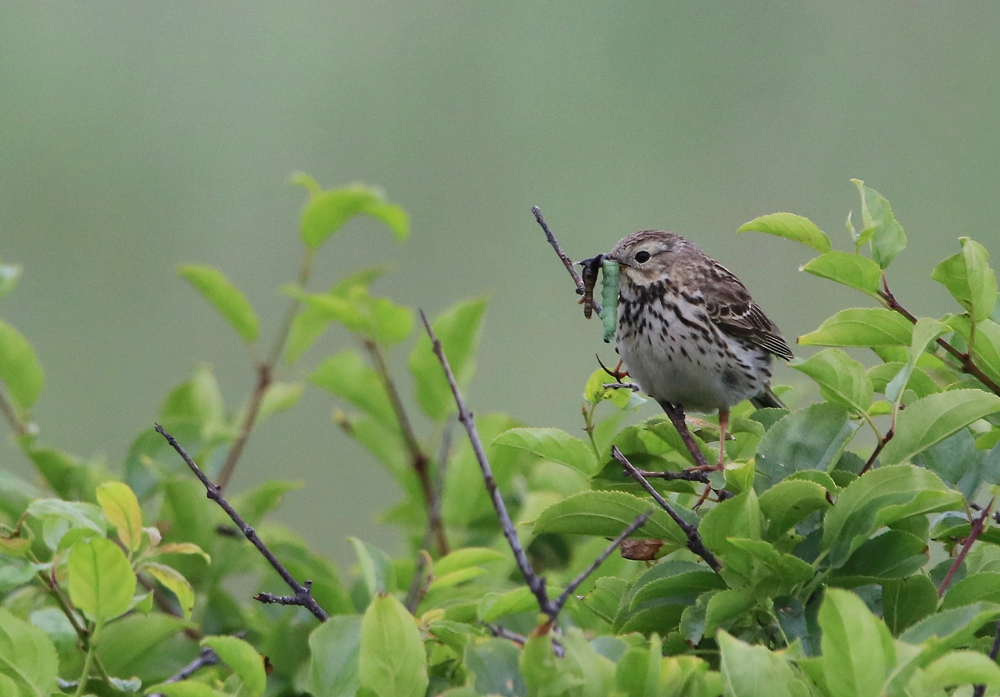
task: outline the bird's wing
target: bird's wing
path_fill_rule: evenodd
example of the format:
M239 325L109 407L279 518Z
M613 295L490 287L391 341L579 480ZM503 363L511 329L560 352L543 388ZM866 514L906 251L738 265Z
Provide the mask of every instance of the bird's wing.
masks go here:
M701 285L705 297L706 309L713 322L726 333L747 340L773 354L789 361L794 357L788 345L777 327L754 301L745 287L736 276L719 264L713 262L707 272L708 276Z

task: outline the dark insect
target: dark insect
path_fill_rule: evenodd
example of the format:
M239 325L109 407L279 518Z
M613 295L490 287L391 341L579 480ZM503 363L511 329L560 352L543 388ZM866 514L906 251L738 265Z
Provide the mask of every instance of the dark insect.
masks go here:
M582 272L581 276L584 283L584 291L583 296L579 302L584 305L584 312L585 318L590 319L595 309L600 317L602 310L600 304L596 303L594 299L594 291L597 281L598 273L601 268L604 257L603 253L596 256L579 262L582 268Z

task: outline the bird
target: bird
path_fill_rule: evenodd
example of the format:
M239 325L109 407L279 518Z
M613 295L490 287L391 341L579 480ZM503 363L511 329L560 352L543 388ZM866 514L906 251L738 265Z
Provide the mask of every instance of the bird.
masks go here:
M784 407L770 387L773 355L788 361L794 356L777 326L771 321L734 274L702 251L696 244L677 234L660 230L642 230L620 240L606 258L619 263L617 320L615 326L615 340L620 360L640 389L660 404L696 458L697 448L686 427L684 410L706 413L718 411L720 431L719 459L715 466L703 464L700 469L722 469L730 408L748 398L759 406Z

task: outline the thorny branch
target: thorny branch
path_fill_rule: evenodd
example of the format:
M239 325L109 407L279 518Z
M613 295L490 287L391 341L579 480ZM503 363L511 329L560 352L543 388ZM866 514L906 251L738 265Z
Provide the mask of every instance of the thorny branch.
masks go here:
M171 434L166 432L160 424L155 424L155 430L162 435L188 466L206 488L207 497L217 503L227 514L250 542L254 545L286 583L294 591L293 602L285 602L281 604L292 604L304 607L322 622L328 620L328 615L310 594L310 580L301 585L261 540L254 529L238 514L224 497L220 487L212 483ZM271 602L271 600L258 597L261 602ZM265 597L270 594L260 594Z
M616 446L612 446L611 454L623 467L628 475L637 481L671 517L684 533L688 540L687 547L695 554L705 560L713 571L718 572L723 568L715 555L705 546L696 526L689 523L680 516L674 509L628 460Z
M420 446L407 413L395 384L391 377L385 357L379 345L371 338L363 338L362 344L370 356L384 386L404 438L410 457L411 465L419 481L428 513L428 528L433 536L440 556L448 555L449 550L444 525L440 513L439 496L431 480L430 459Z

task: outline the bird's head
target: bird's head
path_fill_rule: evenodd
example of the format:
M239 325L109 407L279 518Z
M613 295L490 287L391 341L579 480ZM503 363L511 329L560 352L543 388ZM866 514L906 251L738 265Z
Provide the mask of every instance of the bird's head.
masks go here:
M683 250L686 241L680 236L670 232L655 230L643 230L628 236L619 241L607 258L618 262L622 273L635 285L646 286L668 277L676 259L675 255Z

